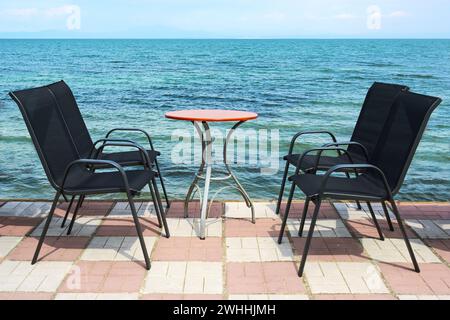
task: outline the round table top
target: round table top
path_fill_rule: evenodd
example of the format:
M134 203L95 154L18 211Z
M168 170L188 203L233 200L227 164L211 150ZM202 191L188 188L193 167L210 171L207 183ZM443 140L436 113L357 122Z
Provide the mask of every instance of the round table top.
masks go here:
M185 110L168 112L165 114L166 118L178 120L193 121L219 122L236 121L244 121L256 119L258 116L258 114L253 112L238 111L232 110L220 110L204 109L202 110Z

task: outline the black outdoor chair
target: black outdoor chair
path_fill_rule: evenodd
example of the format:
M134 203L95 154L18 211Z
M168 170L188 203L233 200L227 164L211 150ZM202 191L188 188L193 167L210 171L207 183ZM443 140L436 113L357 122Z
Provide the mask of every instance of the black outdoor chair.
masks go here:
M157 159L157 156L161 154L154 149L153 143L149 134L145 131L141 129L129 128L116 128L109 131L104 138L94 142L93 141L82 116L73 93L67 84L62 80L47 86L55 98L72 137L79 155L83 158L96 158L102 160L108 160L116 162L123 166L131 166L142 165L144 160L139 150L109 153L103 152L105 147L112 146L118 143L134 143L133 141L125 139L109 138L113 133L122 132L132 132L144 135L148 141L150 149L146 150L150 161L156 168L165 199L168 207L170 206L166 190ZM73 196L69 204L62 226L63 227L74 201ZM79 201L83 202L83 197Z
M319 156L307 154L303 157L300 170L304 172L312 172L313 168L320 171L327 170L335 165L349 162L348 161L347 153L333 147L345 147L353 162L358 163L366 163L370 157L380 136L383 127L395 98L400 92L409 90L407 86L375 82L368 91L357 121L351 138L349 142L338 142L334 134L328 131L306 131L297 133L292 139L288 154L283 158L286 162L285 170L283 176L276 209L276 213L279 214L285 188L286 181L290 166L291 165L298 167L301 154L297 154L293 153L295 144L299 138L309 135L328 135L332 142L321 147L323 148L332 147L326 152L337 151L338 156ZM382 205L390 230L394 230L390 218L385 203L383 201ZM373 210L369 201L367 203L368 208L372 215ZM361 209L360 201L356 201L358 208Z
M416 272L420 272L419 267L409 241L397 207L393 197L400 189L415 152L431 115L434 110L442 101L438 98L407 92L401 92L396 98L377 144L374 149L368 163L358 164L353 163L339 164L332 167L323 175L319 175L307 173L300 173L301 164L297 169L295 175L288 177L292 184L278 241L281 244L294 192L296 187L300 188L306 196L306 203L313 202L315 206L299 269L299 276L302 276L321 203L324 199L345 200L354 200L374 202L381 202L388 201L391 205L408 250ZM336 173L348 172L348 170L358 170L358 175L354 178L332 176ZM305 205L300 225L299 236L302 236L307 212L307 205ZM382 240L384 240L379 226L374 216L374 222ZM306 151L300 158L301 163L309 151ZM342 150L348 157L349 151ZM321 151L316 155L320 158Z
M17 104L22 114L48 179L56 193L31 263L35 264L57 205L61 195L76 196L84 197L90 195L117 193L126 193L144 256L146 268L150 269L150 262L133 199L145 186L149 185L159 221L164 225L166 238L170 236L155 180L156 173L151 170L151 162L145 149L136 144L122 142L121 146L137 149L144 160L144 168L125 171L121 165L114 161L101 159L82 159L75 145L74 138L70 133L64 120L54 95L47 86L31 89L11 92L10 96ZM76 218L76 214L82 202L79 200L67 232L70 233ZM110 170L93 170L101 166Z

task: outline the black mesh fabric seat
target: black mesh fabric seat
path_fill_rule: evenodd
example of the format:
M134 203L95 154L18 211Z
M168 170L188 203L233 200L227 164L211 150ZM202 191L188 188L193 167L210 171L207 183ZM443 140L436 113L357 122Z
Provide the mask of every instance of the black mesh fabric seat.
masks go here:
M52 206L48 215L34 255L32 260L32 264L36 263L44 240L60 197L66 195L79 196L77 204L70 224L67 229L67 234L70 234L76 220L77 213L85 196L95 194L126 193L130 207L130 212L134 220L147 268L150 269L150 262L133 199L145 186L149 186L158 219L160 223L160 227L164 226L166 237L170 236L155 180L156 173L151 170L151 162L141 162L143 169L126 171L121 165L114 161L94 159L82 159L76 144L85 139L82 135L72 135L62 114L59 103L54 94L48 86L11 92L10 96L17 104L21 112L50 184L56 191ZM100 166L106 167L109 171L96 169ZM145 151L140 149L141 157L145 158Z
M86 195L104 193L104 194L111 193L126 193L127 191L123 183L122 175L117 172L95 172L84 170L81 172L73 172L68 174L66 182L64 186L64 191L68 194L82 194ZM126 173L131 193L135 195L139 193L143 188L149 184L154 175L153 171L129 170Z
M345 148L354 163L366 163L374 149L393 103L398 94L409 89L408 87L401 85L375 82L368 91L362 107L351 138L348 143L343 141L339 143L330 131L312 131L300 132L293 137L288 154L283 158L286 162L285 170L283 176L276 209L277 215L280 210L290 165L294 165L304 172L308 171L327 170L333 166L343 163L348 163L348 156L342 152L334 156L320 157L319 165L316 168L317 155L313 153L305 155L301 163L298 163L301 154L294 153L294 146L298 139L305 136L314 135L328 135L331 139L329 145L322 147L335 148Z
M140 129L116 128L108 132L104 139L94 142L93 141L81 113L72 91L64 81L60 81L47 86L55 98L74 142L77 150L81 158L90 158L94 157L97 159L114 161L123 166L134 166L143 164L143 160L139 151L133 151L111 152L108 149L118 143L136 143L129 140L112 138L111 135L116 132L139 133L144 135L148 141L150 148L146 150L151 163L155 165L168 208L170 205L166 190L157 159L157 156L161 154L153 148L153 144L148 133ZM104 150L102 146L107 146ZM98 165L100 168L105 166Z
M289 178L292 185L278 241L281 243L288 217L295 189L299 188L306 196L305 206L302 214L299 235L302 236L308 208L310 201L316 205L312 218L302 257L299 273L302 276L310 244L321 204L324 199L341 200L353 200L389 202L403 236L416 272L420 270L413 252L397 207L393 198L399 191L416 150L433 110L440 104L441 100L437 98L405 91L399 93L393 104L381 131L380 136L371 154L368 163L356 164L339 164L332 167L323 175L298 172ZM385 240L373 210L369 207L371 215L381 240ZM350 171L358 172L356 177L343 177L341 174ZM342 176L336 176L338 172Z
M337 200L342 199L346 200L350 195L352 198L356 198L360 197L362 201L370 198L374 201L378 200L379 201L388 197L384 186L382 182L367 175L361 175L352 179L336 177L330 177L323 192L325 196L330 197ZM323 175L309 174L293 175L289 180L295 183L307 197L317 197L321 189L321 185L323 181Z

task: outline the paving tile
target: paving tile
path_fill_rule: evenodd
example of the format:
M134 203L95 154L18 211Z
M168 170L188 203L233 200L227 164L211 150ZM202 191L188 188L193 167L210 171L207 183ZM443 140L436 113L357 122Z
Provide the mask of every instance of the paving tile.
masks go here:
M415 273L410 263L404 264L395 264L380 263L379 265L386 281L394 292L400 295L450 295L450 268L449 268L443 264L420 264L421 273Z
M226 238L226 259L230 262L248 262L271 261L293 261L293 254L292 249L289 243L285 242L279 245L276 238L268 237L245 237L241 238L236 237L234 238Z
M146 272L143 263L124 261L79 261L74 267L72 273L68 275L64 282L57 291L60 292L69 292L76 293L80 292L87 293L137 293L142 285Z
M225 217L230 218L242 218L251 219L251 209L246 206L245 202L225 202ZM253 203L255 214L255 218L276 218L277 216L275 213L276 206L275 202L271 203L267 202L255 202Z
M37 292L39 293L31 292L10 292L6 293L0 293L0 300L52 300L53 298L53 293L45 293Z
M450 239L424 239L425 243L434 250L437 254L439 256L443 259L448 263L450 263Z
M225 237L278 237L281 227L281 223L280 219L276 218L270 218L268 219L262 218L260 219L256 219L256 223L254 224L247 219L229 219L225 220Z
M359 219L355 220L344 220L346 226L349 231L354 237L361 238L370 238L379 239L379 235L372 219ZM394 231L390 231L387 222L384 220L378 220L380 227L385 238L399 238L403 239L402 233L397 222L393 221ZM409 238L417 238L417 236L405 222L404 224L407 234Z
M55 300L135 300L139 299L139 293L59 293L55 296Z
M72 264L71 262L54 262L44 261L33 265L28 261L15 261L5 260L0 265L0 291L5 292L13 292L17 291L28 292L55 292L63 280L66 273L70 271Z
M222 264L217 262L166 262L154 261L151 269L148 273L143 290L146 293L190 294L223 294L223 275Z
M411 219L407 219L406 222L421 238L436 239L450 239L450 220L427 220Z
M405 202L398 205L400 212L404 218L413 219L450 219L450 204L446 203L415 203Z
M387 238L383 241L376 239L361 238L360 240L364 248L370 257L375 260L385 262L402 262L407 263L411 261L406 245L403 239L393 239ZM409 239L418 263L439 263L440 261L438 257L419 239Z
M137 236L136 226L135 226L133 218L106 217L103 220L101 224L96 231L95 236ZM158 226L157 219L143 218L139 218L140 223L142 232L144 236L153 237L157 237L161 235L161 230ZM169 230L172 232L169 226Z
M302 279L297 276L297 269L294 262L261 262L257 263L253 262L245 263L240 263L232 262L227 264L226 270L227 272L227 287L229 295L256 294L305 294L305 288L303 284Z
M27 217L45 217L48 213L51 207L51 203L47 202L19 202L11 201L0 207L0 216L4 216Z
M401 300L450 300L450 295L398 295L398 299Z
M139 217L146 217L157 218L155 208L152 202L135 202L135 206ZM130 206L128 202L117 202L114 206L112 210L110 211L109 216L118 216L131 217L131 210Z
M37 218L15 217L0 217L0 236L24 236L29 234L42 220L42 218Z
M342 293L363 294L387 293L389 292L382 279L379 272L375 266L369 263L357 262L310 262L305 265L305 275L310 288L313 294L344 294Z
M200 236L200 220L195 218L168 218L167 221L168 227L170 231L171 236L176 237L196 237ZM222 219L208 218L210 219L206 219L206 237L222 237Z
M78 214L80 216L104 216L108 214L111 210L113 208L114 202L110 201L84 201L82 207L79 209ZM64 202L59 204L55 213L56 215L60 216L64 216L66 211L69 204L68 202ZM75 201L71 208L71 213L75 212L74 211L76 206L76 202Z
M89 237L50 237L45 238L44 242L39 255L39 261L75 261L80 256L82 252L87 246L89 241ZM31 261L37 246L39 238L35 237L27 237L6 257L11 260Z
M311 241L307 263L310 261L339 262L366 262L368 258L361 243L353 238L316 238ZM303 254L306 238L293 238L292 241L295 254L300 256Z
M336 219L340 218L339 214L333 205L327 201L322 203L318 216L319 219ZM304 206L304 202L292 202L289 214L289 218L298 218L302 216ZM309 206L307 214L307 218L311 219L314 211L315 206L311 203ZM280 209L280 216L283 217L286 209L286 203L282 202Z
M358 209L355 202L336 202L332 204L336 209L341 218L345 220L371 219L371 215L368 207L366 203L361 203L362 210ZM372 203L371 205L378 220L386 220L386 219L381 203ZM388 209L391 219L395 219L394 214Z
M146 294L141 297L142 300L201 300L199 301L208 300L224 300L223 295L219 294L216 295L212 294Z
M184 201L172 201L169 209L167 213L167 217L174 218L184 218ZM208 218L219 218L223 216L223 203L215 201L212 205L209 214ZM191 201L188 208L189 218L199 218L201 210L200 201Z
M318 295L314 296L314 300L395 300L397 299L393 296L388 294L333 294L321 294L323 295Z
M71 236L81 236L88 237L93 235L98 227L102 221L102 216L87 216L85 217L81 216L77 218L72 228ZM47 232L47 236L62 236L67 234L67 229L69 228L70 222L66 224L64 228L61 228L61 225L63 217L53 217ZM43 230L46 221L45 220L30 234L33 236L40 236Z
M223 254L222 239L217 237L208 237L204 240L201 240L197 237L173 237L169 238L160 238L152 255L152 261L204 261L217 262L222 261Z
M0 236L0 259L6 257L11 250L18 245L23 238L24 237L14 237L4 236Z
M315 226L314 230L313 237L351 237L345 225L341 220L335 219L318 219ZM297 219L288 219L287 226L291 237L298 237L298 233L300 226L300 221ZM303 234L303 236L307 236L310 228L311 223L311 219L306 219Z
M309 298L307 295L303 295L299 294L299 295L268 294L253 294L247 295L244 294L240 295L229 295L229 300L309 300Z
M138 237L126 237L116 236L114 237L94 237L84 251L80 259L82 260L95 261L145 261ZM144 241L146 245L147 252L151 253L156 241L157 237L144 237Z

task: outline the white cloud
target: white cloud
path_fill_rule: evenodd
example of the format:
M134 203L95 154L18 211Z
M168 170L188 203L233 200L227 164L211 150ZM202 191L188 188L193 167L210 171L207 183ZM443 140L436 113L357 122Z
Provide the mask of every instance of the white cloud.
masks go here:
M395 11L390 13L389 15L388 13L388 17L394 18L405 17L409 16L411 14L405 11L402 11L398 10L400 11Z
M65 16L73 12L74 5L64 5L59 7L45 8L21 8L7 9L0 13L4 16L15 18L38 18L36 17L43 18L54 18L58 17Z
M340 13L342 14L338 14L334 16L335 19L342 20L348 20L355 19L356 17L355 15L348 13Z

